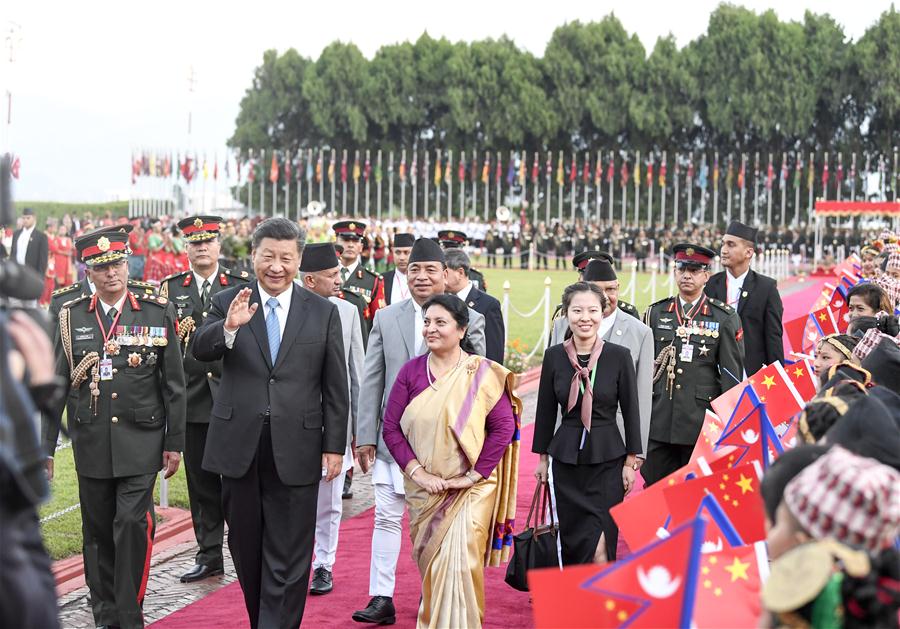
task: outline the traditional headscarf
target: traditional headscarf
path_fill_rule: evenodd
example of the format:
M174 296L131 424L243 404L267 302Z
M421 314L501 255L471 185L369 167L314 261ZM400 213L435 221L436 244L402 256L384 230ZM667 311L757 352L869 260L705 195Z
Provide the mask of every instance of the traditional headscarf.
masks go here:
M831 334L820 339L820 343L826 343L836 350L848 361L855 361L852 352L859 340L858 338L842 334Z

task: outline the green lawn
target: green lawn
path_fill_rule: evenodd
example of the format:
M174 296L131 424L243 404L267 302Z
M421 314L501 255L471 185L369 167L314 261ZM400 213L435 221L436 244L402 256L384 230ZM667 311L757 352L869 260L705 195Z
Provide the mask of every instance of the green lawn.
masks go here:
M531 271L517 269L509 270L486 268L481 260L476 259L472 260L474 266L484 273L490 293L503 303L503 282L508 281L510 285L510 302L519 312L526 313L532 310L544 294L544 281L549 277L551 281L550 289L551 297L550 316L561 301L561 294L566 286L578 279L576 273L570 268L564 271L546 270L542 269ZM532 349L540 336L544 320L543 307L532 316L525 319L510 309L507 337L509 345L518 339L519 346L525 348L526 353ZM651 302L652 293L650 289L651 273L637 273L634 300L630 295L631 272L628 268L619 272L620 286L620 299L634 303L641 313ZM656 300L669 296L668 275L657 275Z
M80 508L45 523L42 526L44 541L53 560L64 558L81 552L82 541ZM41 508L40 514L42 518L79 502L77 480L71 447L57 451L55 458L55 476L51 486L51 500ZM186 481L183 463L174 477L169 479L169 505L188 508ZM155 503L159 505L159 481L155 489Z

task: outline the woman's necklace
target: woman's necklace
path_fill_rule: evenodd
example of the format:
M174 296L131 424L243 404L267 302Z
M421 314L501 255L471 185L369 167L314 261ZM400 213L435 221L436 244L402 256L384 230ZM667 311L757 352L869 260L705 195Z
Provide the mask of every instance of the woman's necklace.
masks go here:
M429 353L426 362L426 374L428 381L430 387L436 390L435 380L432 379L431 368L431 360L433 354ZM452 367L447 373L448 373L456 369L461 365L463 358L463 352L460 348L459 354L459 358L455 366Z

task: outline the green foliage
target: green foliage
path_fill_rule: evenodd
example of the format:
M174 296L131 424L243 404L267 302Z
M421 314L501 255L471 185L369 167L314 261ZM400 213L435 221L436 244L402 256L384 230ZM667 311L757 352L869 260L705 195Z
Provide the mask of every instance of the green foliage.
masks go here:
M60 218L67 214L82 218L89 213L95 218L104 216L108 213L112 216L127 216L128 210L128 201L122 201L99 203L70 203L39 201L17 201L15 205L18 214L26 207L33 208L40 224L43 225L48 217Z
M287 150L309 147L354 147L366 142L390 151L410 146L539 150L555 147L594 151L614 145L645 152L662 147L685 151L700 148L724 151L887 150L898 142L895 135L900 125L900 14L891 6L858 42L851 42L831 16L807 12L801 22L782 22L773 11L759 13L724 3L712 13L705 33L680 50L671 36L660 38L649 52L612 14L598 22L564 24L554 31L540 59L521 49L507 37L458 44L424 34L416 41L385 45L368 61L353 43L333 42L313 62L294 51L266 51L241 104L231 145L244 151L259 148Z

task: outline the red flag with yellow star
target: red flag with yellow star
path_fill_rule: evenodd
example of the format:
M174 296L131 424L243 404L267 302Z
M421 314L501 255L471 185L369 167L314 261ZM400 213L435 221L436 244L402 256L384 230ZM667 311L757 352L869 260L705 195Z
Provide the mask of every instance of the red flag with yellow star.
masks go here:
M839 333L838 325L833 312L829 306L826 306L810 313L810 317L815 323L821 335L826 336Z
M785 366L785 370L794 387L805 402L811 400L817 393L813 367L808 359L804 359Z
M693 619L693 625L698 629L717 629L723 627L756 627L762 612L760 593L762 582L760 564L763 572L767 571L765 551L761 543L737 548L727 548L715 553L702 554Z
M806 401L799 393L780 362L775 362L759 371L750 378L749 382L760 401L766 405L766 411L772 424L777 425L789 419L802 410Z
M677 525L702 515L710 520L704 540L705 549L720 550L724 541L730 541L728 527L732 527L744 544L765 540L764 507L759 488L760 483L754 464L743 464L737 467L720 471L712 475L687 481L664 489L664 496L672 517L672 525ZM717 509L707 509L703 501L708 496L713 497L722 511L717 518Z
M622 627L639 628L678 627L686 629L690 627L700 568L700 545L707 522L698 518L679 527L668 538L656 541L608 567L574 566L560 571L555 568L529 571L529 588L533 598L535 629L554 627Z

